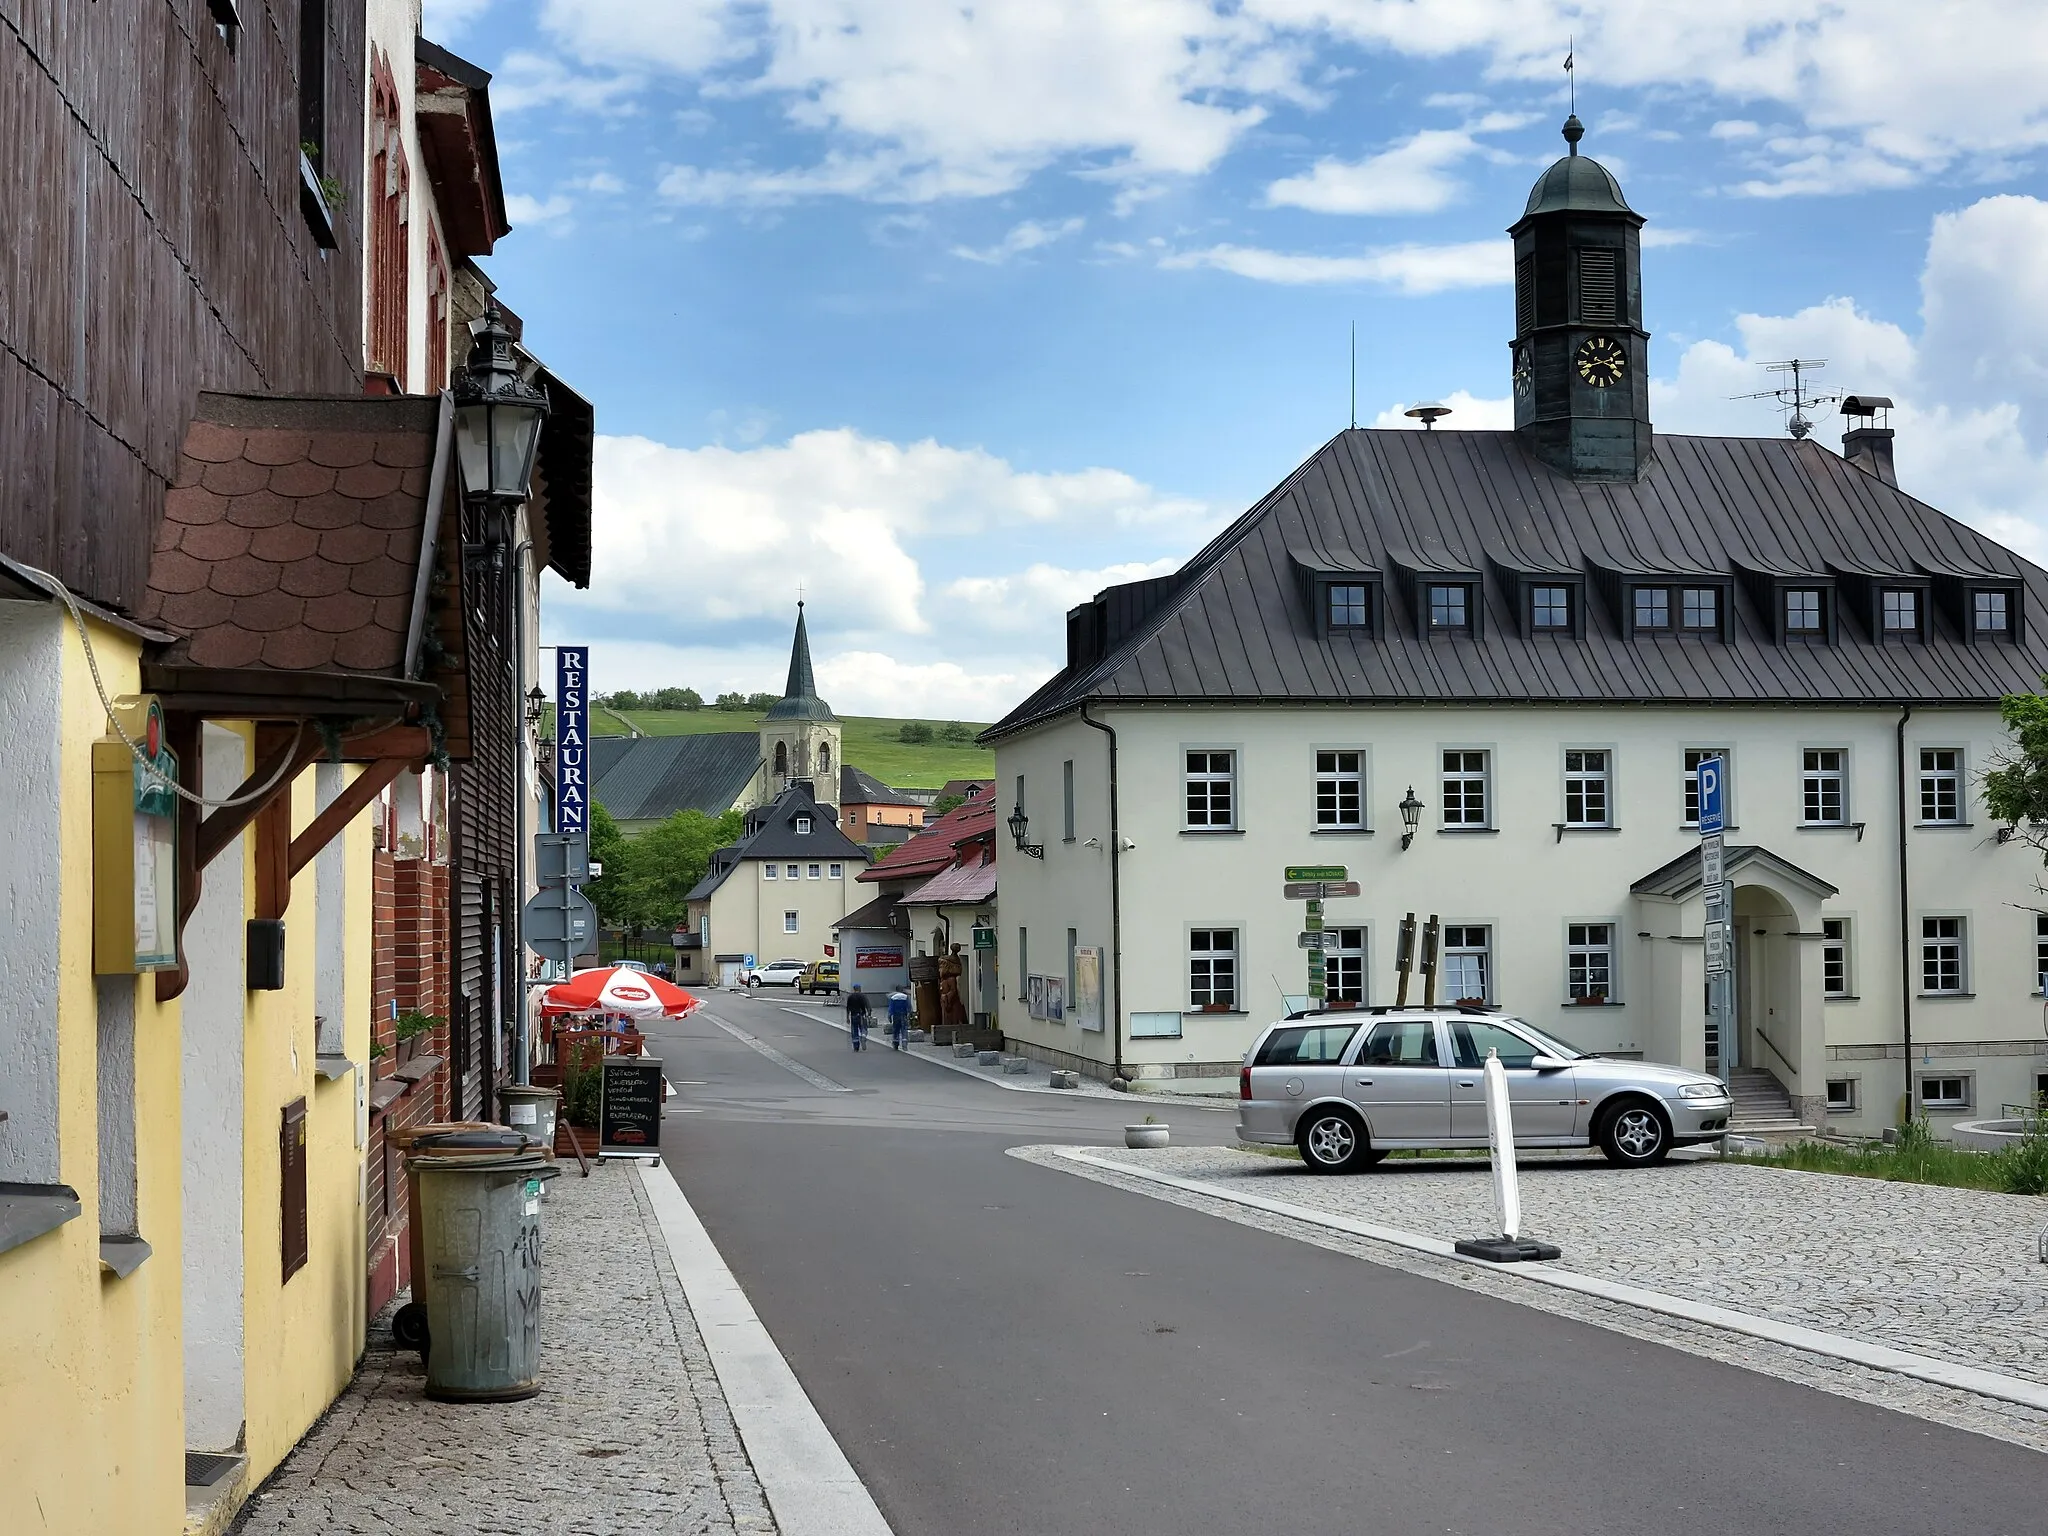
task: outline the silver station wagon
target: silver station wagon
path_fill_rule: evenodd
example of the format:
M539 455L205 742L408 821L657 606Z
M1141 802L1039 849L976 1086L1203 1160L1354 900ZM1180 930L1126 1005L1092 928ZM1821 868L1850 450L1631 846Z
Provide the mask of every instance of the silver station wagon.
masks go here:
M1726 1087L1713 1077L1681 1068L1586 1054L1523 1020L1481 1007L1355 1008L1296 1014L1265 1029L1246 1056L1240 1074L1239 1138L1247 1143L1297 1146L1309 1170L1330 1174L1364 1171L1392 1149L1486 1147L1488 1139L1482 1068L1489 1049L1498 1053L1508 1079L1515 1143L1519 1148L1598 1146L1611 1162L1633 1167L1657 1163L1675 1146L1715 1140L1725 1130L1732 1106Z

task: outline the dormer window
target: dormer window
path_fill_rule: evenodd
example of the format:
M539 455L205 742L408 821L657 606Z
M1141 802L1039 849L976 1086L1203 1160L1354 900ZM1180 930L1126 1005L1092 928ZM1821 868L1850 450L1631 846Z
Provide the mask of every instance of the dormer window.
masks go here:
M1470 603L1471 589L1463 584L1432 584L1427 587L1428 619L1430 631L1438 633L1469 633L1471 626Z
M1363 629L1371 627L1370 596L1365 584L1334 583L1327 587L1327 610L1329 627L1333 629Z
M1783 595L1784 629L1787 635L1818 636L1824 632L1824 599L1822 590L1817 588L1787 588Z
M1539 585L1531 588L1530 628L1537 632L1568 632L1572 629L1571 590L1568 586Z
M1681 590L1681 625L1684 630L1696 632L1718 632L1720 625L1720 592L1715 587L1690 587Z
M2008 591L1997 589L1978 589L1971 594L1973 632L1975 636L2002 639L2012 635L2011 599Z
M800 835L809 835L812 831L812 817L805 815L801 815L795 818L795 832Z
M1881 631L1886 638L1903 638L1916 636L1920 633L1921 611L1919 591L1911 589L1885 589L1880 596Z
M1670 626L1670 593L1668 588L1638 586L1633 591L1633 625L1636 630L1667 630Z

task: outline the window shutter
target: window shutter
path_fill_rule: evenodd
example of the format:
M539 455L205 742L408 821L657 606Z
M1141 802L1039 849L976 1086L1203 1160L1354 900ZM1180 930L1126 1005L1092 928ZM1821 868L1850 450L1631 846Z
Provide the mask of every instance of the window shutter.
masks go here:
M308 1256L307 1205L307 1100L302 1096L283 1108L280 1135L280 1199L282 1278L287 1281L306 1264Z
M1518 336L1528 334L1534 327L1535 297L1534 258L1525 256L1516 261L1516 323Z
M1620 319L1618 296L1616 253L1610 250L1584 249L1579 252L1579 293L1580 319L1590 323L1617 323Z

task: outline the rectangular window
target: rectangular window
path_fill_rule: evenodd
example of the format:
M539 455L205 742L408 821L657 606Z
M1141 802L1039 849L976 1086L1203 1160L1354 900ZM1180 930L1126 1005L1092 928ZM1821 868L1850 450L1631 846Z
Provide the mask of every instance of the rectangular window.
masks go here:
M1188 969L1190 1006L1197 1009L1212 1008L1234 1010L1237 1005L1237 932L1233 929L1199 929L1190 931Z
M1952 916L1923 918L1921 952L1922 992L1926 994L1955 994L1965 991L1964 919Z
M2048 996L2048 914L2036 914L2036 990Z
M1327 1003L1333 1006L1344 1004L1363 1005L1366 1000L1365 931L1363 927L1325 929L1324 974Z
M1568 996L1575 1001L1586 999L1607 1000L1613 994L1613 924L1569 924L1567 931L1567 968Z
M1918 1084L1921 1109L1931 1111L1945 1111L1966 1110L1970 1107L1970 1077L1966 1075L1921 1076Z
M1823 994L1830 997L1845 997L1851 994L1848 920L1840 918L1823 919L1823 942L1821 954Z
M822 866L817 863L812 863L807 866L807 878L815 880L822 878Z
M1570 588L1562 586L1538 586L1531 589L1531 628L1538 631L1558 631L1571 629Z
M1077 975L1076 959L1078 947L1078 931L1070 927L1066 932L1065 1001L1066 1008L1073 1009Z
M1186 751L1184 784L1185 826L1191 829L1231 829L1235 827L1235 752L1206 750Z
M1443 823L1447 827L1483 827L1488 825L1488 763L1490 754L1485 751L1451 750L1442 753L1443 770L1442 779Z
M805 816L798 816L795 821L795 832L800 835L809 835L812 830L812 818Z
M1315 755L1316 826L1320 829L1361 829L1363 825L1363 788L1362 751L1337 749L1317 751Z
M279 1143L280 1167L280 1220L282 1280L288 1281L308 1262L308 1185L307 1102L302 1096L283 1107Z
M787 934L796 934L799 930L799 913L795 910L785 910L783 917L783 931Z
M1668 588L1639 586L1634 589L1633 596L1634 627L1638 630L1662 630L1670 627L1670 593Z
M1370 624L1367 589L1364 584L1333 584L1328 589L1328 604L1329 624L1331 628L1365 628Z
M327 0L299 0L299 74L298 85L300 145L316 173L327 172L327 41Z
M1463 585L1432 585L1428 589L1429 625L1433 631L1454 632L1469 630L1469 607L1470 589Z
M2009 632L2010 626L2008 593L1997 590L1979 590L1972 593L1973 615L1973 626L1976 633L2002 636Z
M1726 807L1726 783L1727 765L1731 755L1728 749L1719 747L1685 749L1682 754L1683 772L1683 826L1697 826L1699 818L1699 789L1697 771L1703 762L1717 758L1723 763L1724 785L1724 815Z
M1881 593L1882 630L1888 635L1917 634L1919 627L1919 594L1913 590L1887 590Z
M1787 634L1819 634L1823 627L1822 592L1818 589L1788 589L1784 595L1784 623Z
M772 862L766 862L762 867L762 877L766 880L776 880L779 876L779 866Z
M1681 598L1681 622L1684 629L1691 631L1714 631L1719 629L1719 591L1711 587L1683 588Z
M1017 976L1018 1001L1021 1005L1025 1000L1025 979L1029 974L1029 957L1028 928L1020 924L1017 931L1018 941Z
M1619 296L1617 274L1617 252L1605 249L1582 249L1579 253L1579 311L1581 320L1590 323L1615 323L1620 319Z
M1448 925L1443 929L1441 994L1452 1003L1487 1003L1490 999L1491 968L1490 961L1490 928L1485 925Z
M844 876L844 863L833 863L828 866L828 877L833 880L842 880Z
M1572 828L1606 827L1611 824L1610 755L1605 751L1568 750L1565 755L1565 824Z
M1922 748L1919 754L1920 821L1925 824L1957 825L1963 823L1962 794L1962 751L1954 748Z
M798 864L790 863L785 866L785 872L786 878L793 880L800 878L800 868Z
M1070 843L1076 840L1075 766L1073 760L1065 760L1063 764L1063 840Z
M1846 751L1842 749L1806 749L1803 754L1803 821L1809 825L1844 825L1847 819L1846 794Z
M1857 1108L1857 1080L1850 1078L1826 1080L1826 1109L1831 1113L1853 1113Z

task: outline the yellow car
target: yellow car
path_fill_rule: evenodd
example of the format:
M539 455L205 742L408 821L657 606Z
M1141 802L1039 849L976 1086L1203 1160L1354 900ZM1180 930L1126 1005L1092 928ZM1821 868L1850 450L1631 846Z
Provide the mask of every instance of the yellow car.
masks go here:
M796 990L801 994L814 994L828 992L836 995L839 991L839 966L837 960L820 960L810 964L800 973L796 985Z

